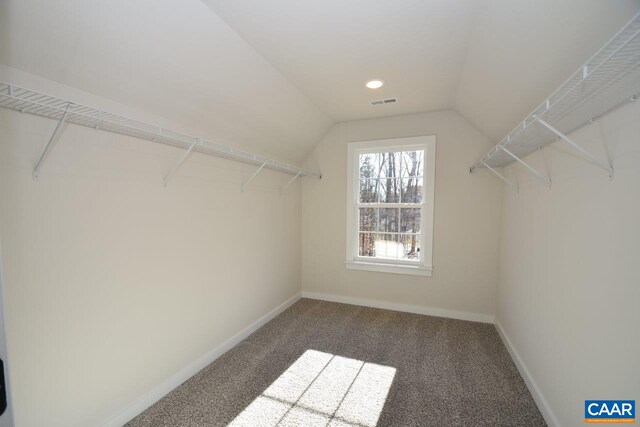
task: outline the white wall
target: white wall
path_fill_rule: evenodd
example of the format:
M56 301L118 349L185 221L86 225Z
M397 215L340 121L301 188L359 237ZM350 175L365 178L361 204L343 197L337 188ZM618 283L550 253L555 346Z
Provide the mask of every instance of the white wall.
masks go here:
M299 184L294 184L282 198L278 192L291 176L264 170L243 194L239 184L254 171L254 167L194 153L165 189L160 181L182 152L174 148L72 125L67 126L43 168L39 182L31 179L31 170L55 126L54 121L0 109L0 231L4 260L4 298L15 421L17 426L88 426L101 424L190 363L211 350L300 291L300 207ZM120 112L127 108L48 82L4 69L3 79L70 96Z
M304 181L303 185L302 208L302 282L303 292L373 300L387 304L404 304L417 311L454 315L489 320L495 311L498 248L500 223L501 185L495 178L485 174L469 174L469 167L490 148L489 141L459 115L451 111L348 122L336 125L310 155L306 162L307 167L320 169L324 175L321 182ZM349 270L345 268L346 188L346 170L347 142L433 134L437 135L433 277L423 277L385 273Z
M584 399L640 399L640 272L638 266L640 256L640 103L634 103L620 109L571 135L574 140L603 158L608 150L615 166L615 179L610 181L606 172L584 161L567 144L557 143L527 158L540 170L548 169L554 182L550 190L517 166L509 167L508 173L517 175L522 187L518 194L506 188L504 203L497 319L547 403L547 420L565 426L583 426Z

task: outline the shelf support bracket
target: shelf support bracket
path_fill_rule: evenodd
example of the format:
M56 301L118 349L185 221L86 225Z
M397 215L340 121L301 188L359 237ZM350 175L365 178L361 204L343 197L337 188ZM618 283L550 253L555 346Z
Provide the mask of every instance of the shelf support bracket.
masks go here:
M170 179L180 167L189 156L194 148L196 144L192 144L188 149L181 157L173 168L163 179L163 186L167 188L168 182Z
M246 187L261 171L266 165L268 162L269 161L264 161L261 165L246 182L243 183L241 187L241 192L245 192L244 191Z
M529 165L503 146L499 146L501 150L502 150L507 154L513 158L528 169L530 171L540 179L545 182L548 186L550 188L552 183L551 179L548 177L539 172Z
M283 195L284 193L291 184L301 175L302 171L301 170L283 187L280 191L280 195Z
M33 170L32 175L33 179L36 180L38 179L40 170L45 161L54 145L65 121L71 106L70 102L66 108L47 144L36 165Z
M496 175L511 187L516 190L516 193L518 191L518 187L517 185L513 183L495 169L490 166L483 161L481 163L490 171Z
M535 119L542 125L581 153L592 161L594 162L609 173L609 177L613 178L614 173L614 169L610 164L596 157L586 150L577 144L571 139L563 133L545 121L537 117Z

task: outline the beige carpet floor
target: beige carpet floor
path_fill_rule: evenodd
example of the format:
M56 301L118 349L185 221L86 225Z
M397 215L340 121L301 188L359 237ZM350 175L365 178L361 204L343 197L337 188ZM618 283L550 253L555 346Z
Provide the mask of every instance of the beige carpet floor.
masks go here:
M249 426L355 426L359 427L388 426L542 426L546 425L531 396L493 325L312 300L302 299L130 422L128 426Z

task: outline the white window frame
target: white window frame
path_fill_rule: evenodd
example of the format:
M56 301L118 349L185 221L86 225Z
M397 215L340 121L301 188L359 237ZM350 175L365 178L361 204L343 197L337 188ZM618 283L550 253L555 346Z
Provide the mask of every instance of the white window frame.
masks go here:
M435 172L436 140L435 135L354 142L348 144L347 153L347 192L346 267L350 269L427 276L431 276L433 271L433 229L435 190ZM423 197L423 203L421 209L420 260L401 260L379 259L367 257L360 257L358 253L359 220L358 203L360 187L360 177L359 156L366 153L407 151L424 150Z

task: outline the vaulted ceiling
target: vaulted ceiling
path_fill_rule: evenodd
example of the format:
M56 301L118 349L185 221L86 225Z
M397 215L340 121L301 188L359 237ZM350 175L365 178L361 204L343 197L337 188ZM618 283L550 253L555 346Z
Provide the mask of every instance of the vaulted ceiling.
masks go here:
M582 64L640 9L640 0L233 0L3 0L0 4L0 63L144 110L201 131L203 137L290 161L301 161L334 122L448 109L455 109L496 142ZM385 80L383 88L374 91L364 87L366 81L375 78ZM396 103L372 107L370 100L397 97Z

